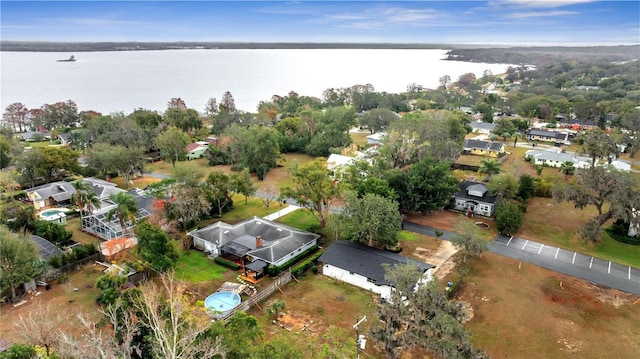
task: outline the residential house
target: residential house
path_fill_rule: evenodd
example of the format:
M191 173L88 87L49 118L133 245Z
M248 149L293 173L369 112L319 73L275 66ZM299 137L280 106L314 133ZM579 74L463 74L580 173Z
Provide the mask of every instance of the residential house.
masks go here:
M472 121L470 124L471 129L472 127L472 132L477 133L485 134L489 135L493 133L493 131L496 127L496 123L490 123L479 121Z
M188 235L192 237L194 248L210 253L214 257L219 256L238 263L249 268L254 271L259 271L270 265L280 266L309 249L317 245L317 241L320 235L304 231L262 218L254 217L233 225L222 222L217 222L206 227L189 232Z
M566 132L562 132L550 131L538 129L530 129L526 131L525 136L528 140L533 141L539 141L552 142L558 144L568 144L569 134Z
M581 156L571 152L566 152L551 150L529 150L525 152L525 158L538 165L560 168L564 162L571 162L575 168L587 168L591 167L591 158L585 156Z
M463 181L459 183L460 191L454 195L454 208L465 213L468 217L476 214L489 217L495 213L499 197L491 194L487 187L484 183L469 181Z
M394 285L385 279L386 265L392 266L399 264L414 264L421 272L426 281L431 280L432 276L432 270L435 266L424 262L420 262L391 252L374 248L355 242L340 240L332 243L318 259L322 266L322 273L327 276L350 284L378 294L384 299L388 299Z
M559 120L558 123L559 126L564 128L571 129L575 131L591 130L599 128L597 122L593 120L589 120L577 119L569 117L566 117Z
M125 228L122 227L117 216L113 215L109 221L108 214L117 205L107 197L101 199L101 207L97 209L90 215L82 217L81 222L81 227L83 231L94 234L100 238L108 241L116 238L133 237L133 228L136 222L151 215L154 204L154 198L146 193L144 190L134 188L127 191L126 192L135 198L138 210L135 214L135 219L133 222L129 219L125 219ZM110 188L107 186L104 190L114 193L125 191L118 188Z
M372 146L365 151L364 152L358 151L355 152L355 156L348 156L336 154L332 154L328 157L326 166L330 173L330 176L335 179L341 179L343 175L346 168L352 165L357 161L364 160L371 164L373 163L373 157L377 152L376 146Z
M367 141L368 146L377 146L382 144L383 137L387 135L386 134L382 132L378 132L370 135L366 137Z
M186 149L187 151L186 159L191 160L201 158L205 155L205 153L208 149L209 143L205 141L200 141L187 145Z
M18 133L15 135L18 139L22 141L33 142L45 140L49 140L51 138L49 132L42 128L36 131L27 131L22 133Z
M59 181L42 185L25 190L29 200L33 202L35 209L38 210L51 206L70 204L71 197L76 191L71 183L63 181Z
M506 153L506 147L504 143L500 142L485 141L481 140L471 139L467 139L464 143L463 150L465 154L493 157L500 157L501 155Z

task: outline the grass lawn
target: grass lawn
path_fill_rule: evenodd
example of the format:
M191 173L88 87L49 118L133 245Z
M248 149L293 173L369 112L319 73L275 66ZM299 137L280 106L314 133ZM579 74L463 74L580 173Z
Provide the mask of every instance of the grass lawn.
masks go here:
M349 134L351 138L353 143L357 145L360 148L364 148L368 147L368 143L367 138L370 134L369 132L350 132Z
M226 213L220 218L213 218L202 221L198 223L198 227L201 228L217 221L222 221L230 224L234 224L253 217L254 216L263 217L267 215L278 211L286 206L275 201L270 204L269 208L265 207L261 200L256 197L249 197L247 203L245 203L245 197L241 195L235 195L233 198L234 206L232 210Z
M72 240L79 243L84 244L94 244L98 245L101 241L96 237L82 231L81 230L81 222L80 217L74 217L76 218L67 219L67 225L65 226L65 230L73 232Z
M492 254L484 254L466 278L457 299L469 302L473 309L473 319L465 325L471 330L473 344L483 349L494 358L634 358L640 350L639 332L640 312L633 303L636 297L623 292L596 287L585 281L555 273L536 266Z
M522 226L516 235L523 238L533 240L538 242L576 251L603 259L610 260L633 266L640 267L640 246L635 246L618 242L612 239L603 230L602 243L598 244L585 243L580 238L579 231L583 224L596 215L596 211L592 206L583 210L577 209L569 202L556 203L551 198L531 198L529 203Z
M303 230L307 230L309 228L313 226L318 226L320 221L308 211L304 209L300 209L290 213L275 220L278 222L289 226Z
M188 282L194 283L223 279L223 273L229 271L229 269L219 265L199 251L190 250L188 251L180 251L180 255L175 270L175 275L177 279L184 280Z

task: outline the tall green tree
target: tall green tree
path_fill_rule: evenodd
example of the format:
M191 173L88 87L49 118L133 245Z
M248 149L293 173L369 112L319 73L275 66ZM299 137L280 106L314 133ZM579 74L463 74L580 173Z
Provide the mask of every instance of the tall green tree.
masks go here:
M519 180L519 184L518 195L521 199L525 201L534 196L535 194L535 185L533 177L526 175L522 175Z
M428 283L417 285L423 280L421 271L413 265L407 264L386 268L385 278L390 283L394 283L394 287L388 300L379 304L376 313L380 322L370 330L371 337L384 351L387 359L393 359L398 358L403 350L410 350L417 347L429 351L434 358L452 358L479 359L488 357L483 351L473 348L468 330L462 325L461 321L465 316L462 303L448 299L443 289L438 286L437 280L432 280Z
M576 169L572 161L566 161L561 164L560 171L565 177L565 179L575 174Z
M164 159L170 161L173 167L175 168L175 163L180 160L184 159L187 153L186 147L189 142L189 136L182 130L174 126L172 126L159 135L157 142Z
M398 234L401 228L402 221L402 217L399 211L397 202L393 200L373 194L366 194L362 197L358 197L355 193L348 193L345 197L345 203L342 213L338 222L342 228L339 230L341 237L366 244L371 247L375 247L382 248L394 246L398 243Z
M367 127L372 134L381 131L387 127L392 121L398 118L398 115L392 111L388 109L380 108L376 108L378 109L373 109L364 114L359 120L360 126Z
M458 180L450 174L450 163L446 162L436 162L432 157L425 157L423 160L413 165L406 171L399 169L391 171L388 178L389 185L395 192L398 196L398 200L401 211L406 212L426 212L438 210L442 208L450 202L453 195L459 191Z
M494 174L496 174L500 172L501 165L502 164L494 160L488 159L482 159L480 162L480 166L478 171L481 173Z
M496 226L499 232L507 235L515 233L521 226L524 218L524 214L518 205L512 201L504 200L499 202L496 212L495 216Z
M101 173L108 175L109 174L116 173L124 177L125 181L125 189L129 186L133 177L138 174L141 174L144 170L144 166L146 162L142 147L132 147L128 148L120 145L110 145L103 143L98 143L89 150L86 157L87 165L96 169Z
M142 259L149 263L151 267L158 271L163 272L175 266L176 262L178 258L178 254L168 235L160 228L151 224L147 220L142 220L136 224L134 231L138 240L137 250Z
M75 180L72 184L76 191L72 196L72 200L76 205L80 211L81 216L83 216L87 213L92 214L95 209L101 209L101 203L100 199L93 190L93 188L87 183L80 180Z
M20 285L31 280L41 273L42 267L38 252L34 243L25 235L21 235L11 232L5 225L0 225L0 289L3 291L7 289L11 290L11 297L14 302L16 299L16 294L15 289Z
M509 199L515 198L518 192L519 188L519 181L515 177L510 174L506 173L503 173L492 176L487 185L487 187L492 195L498 196L502 198Z
M41 147L33 150L42 152L43 161L38 168L38 172L45 176L50 183L55 178L67 174L75 174L79 172L78 153L69 147Z
M261 126L253 126L243 131L241 138L241 153L239 161L239 167L244 168L248 168L251 173L256 173L259 180L263 180L268 170L277 167L277 160L280 156L278 137L277 131L269 127Z
M257 192L257 188L254 184L252 180L248 169L244 168L240 174L233 173L230 178L232 191L239 194L243 195L245 198L245 204L248 203L248 197L253 195Z
M119 223L125 235L127 234L128 228L126 224L127 219L132 225L135 224L136 215L138 211L137 203L135 197L125 192L121 192L110 195L109 200L113 202L116 206L108 210L106 217L107 221L111 221L115 215L118 219Z
M207 178L205 190L210 201L215 204L216 214L218 216L222 216L226 209L230 208L233 204L231 193L231 184L229 176L220 171L212 171Z
M591 167L594 167L598 159L603 159L610 164L614 159L619 157L619 150L616 139L605 131L603 130L594 130L583 133L579 138L579 142L581 146L579 153L583 154L591 158Z
M285 198L289 197L293 199L301 206L305 208L318 219L320 225L324 228L327 223L327 217L332 204L341 195L341 187L333 183L329 175L329 172L326 166L326 159L322 158L316 158L315 160L300 165L295 161L288 170L291 176L292 186L287 186L280 188L281 198Z
M460 221L455 225L454 232L456 233L451 239L452 244L457 248L463 252L463 262L466 262L467 256L471 256L474 257L480 255L488 249L488 241L482 237L482 235L479 229L474 222L467 220Z
M591 220L584 225L581 231L581 237L585 240L593 242L599 242L601 238L600 232L603 224L612 219L620 219L628 221L634 220L633 213L633 208L640 208L640 184L636 178L627 173L610 168L598 166L587 169L577 169L575 183L562 185L554 187L553 194L554 199L558 201L569 201L574 203L576 208L583 209L589 206L594 206L598 214Z

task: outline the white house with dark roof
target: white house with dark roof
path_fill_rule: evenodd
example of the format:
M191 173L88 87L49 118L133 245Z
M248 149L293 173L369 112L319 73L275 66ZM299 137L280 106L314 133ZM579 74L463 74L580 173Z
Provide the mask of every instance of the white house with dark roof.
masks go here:
M213 256L220 256L224 258L254 266L261 266L272 265L279 266L309 249L315 246L320 235L300 230L280 223L257 217L249 219L233 225L222 222L218 222L203 228L192 231L187 234L193 238L193 244L195 248L208 252Z
M533 129L533 128L526 131L525 136L528 140L533 141L540 141L553 142L559 144L568 144L569 134L568 132L562 132L550 131L538 129Z
M381 145L383 138L387 135L383 132L377 132L366 137L368 146L374 146Z
M61 203L69 203L73 195L76 191L71 183L63 181L59 181L42 185L25 190L28 197L33 203L36 210L39 210L49 206L57 205Z
M454 208L465 213L467 215L475 214L489 217L493 215L495 212L499 198L491 194L487 187L484 183L469 181L463 181L459 184L460 190L454 197Z
M385 279L385 265L414 264L421 272L426 282L432 279L432 270L435 266L424 262L420 262L394 253L374 248L355 242L340 240L332 243L322 255L318 258L318 262L322 263L322 273L327 276L373 292L385 299L389 298L393 285Z

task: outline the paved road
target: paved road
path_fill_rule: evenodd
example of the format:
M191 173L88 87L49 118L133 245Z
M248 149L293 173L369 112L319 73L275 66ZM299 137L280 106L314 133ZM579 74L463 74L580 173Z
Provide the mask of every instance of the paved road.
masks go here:
M594 257L523 239L498 235L489 245L489 252L501 255L525 262L540 266L547 269L586 280L601 285L640 295L640 269L600 259ZM410 231L435 237L435 229L430 227L404 221L404 229ZM455 233L442 230L443 234L440 238L449 240Z

